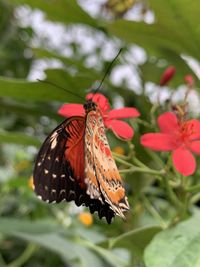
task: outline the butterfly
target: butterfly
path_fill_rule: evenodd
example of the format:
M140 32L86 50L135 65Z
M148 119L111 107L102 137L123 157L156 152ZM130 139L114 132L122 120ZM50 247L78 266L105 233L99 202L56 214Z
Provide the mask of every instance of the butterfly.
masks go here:
M62 201L74 201L77 206L84 205L89 208L91 213L98 212L99 218L105 217L109 225L116 214L125 219L124 212L129 210L129 205L128 200L125 194L125 189L115 162L112 156L111 152L105 132L105 127L103 121L102 114L97 104L91 98L84 103L85 116L72 116L68 118L57 127L46 139L41 147L36 159L33 176L34 189L39 198L50 203L54 202L58 203Z

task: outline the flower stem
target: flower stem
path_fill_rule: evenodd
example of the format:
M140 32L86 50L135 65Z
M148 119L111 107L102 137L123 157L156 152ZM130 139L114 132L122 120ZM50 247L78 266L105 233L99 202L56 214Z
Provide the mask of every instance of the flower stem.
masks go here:
M124 165L125 166L129 167L133 167L134 165L122 159L115 155L114 154L114 159L118 162Z
M145 165L145 164L135 157L131 159L133 160L132 161L136 164L141 167L151 169L149 167Z
M191 197L190 202L192 204L194 204L200 200L200 192L197 193Z
M27 262L30 257L32 256L35 251L36 251L37 247L35 244L29 244L21 255L15 260L6 266L9 267L19 267L23 266L25 262Z
M159 176L163 174L161 169L161 171L159 171L146 168L142 168L132 165L132 167L128 169L120 170L120 173L128 173L139 172L151 174L155 175L159 175ZM160 178L159 179L160 181Z
M163 219L157 211L153 206L149 200L144 196L142 198L147 209L152 216L158 221L159 221L161 227L165 229L166 229L168 225L167 225Z
M183 206L181 202L180 202L178 198L172 189L169 183L169 179L165 174L163 177L163 181L168 195L169 199L175 206L179 211L182 210L182 206Z
M193 186L192 186L185 189L187 192L193 192L191 193L195 192L194 193L199 191L200 189L200 184L198 184Z
M137 117L134 121L139 124L141 124L148 128L152 128L151 129L153 128L152 124L151 124L144 120L138 118Z
M153 170L148 167L144 164L138 160L135 161L142 167L140 167L136 166L131 163L128 162L122 159L115 155L114 156L115 160L120 163L124 165L124 166L131 167L128 169L120 170L121 173L127 173L140 172L152 174L157 175L164 175L165 173L165 171L163 170Z
M129 160L130 158L130 157L123 155L117 153L112 151L112 153L113 157L117 157L125 160Z
M159 155L157 154L153 151L149 150L151 149L147 149L145 150L149 156L154 160L152 161L155 161L158 166L158 167L163 168L164 166L164 164L160 157L161 156L157 156Z

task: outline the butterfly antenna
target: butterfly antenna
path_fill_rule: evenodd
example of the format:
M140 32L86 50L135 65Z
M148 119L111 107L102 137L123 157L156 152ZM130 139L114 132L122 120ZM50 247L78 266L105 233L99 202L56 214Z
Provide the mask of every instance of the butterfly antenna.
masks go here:
M117 54L108 66L104 75L98 87L95 89L94 94L98 93L97 92L101 87L105 79L112 68L113 65L116 60L120 54L123 49L124 48L120 48L120 49Z
M83 99L86 100L84 98L79 95L74 93L69 90L67 90L67 89L52 82L45 80L43 80L37 79L37 81L51 85L55 87L63 90L68 93L70 93L70 94L75 96L81 99L82 101Z

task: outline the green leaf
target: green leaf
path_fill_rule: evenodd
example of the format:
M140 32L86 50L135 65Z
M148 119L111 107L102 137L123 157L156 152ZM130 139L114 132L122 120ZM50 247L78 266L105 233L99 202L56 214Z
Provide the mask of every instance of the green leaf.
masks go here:
M151 54L165 58L166 54L166 51L173 51L177 56L184 53L200 60L199 48L200 42L199 27L197 22L199 18L200 8L199 1L195 0L190 3L186 0L175 0L165 1L149 0L150 4L155 14L155 24L147 24L143 22L137 22L121 20L116 21L108 26L109 31L124 40L130 43L136 43L143 47ZM174 60L174 65L176 65L176 60Z
M58 254L67 262L74 260L78 260L81 262L81 266L85 267L94 265L98 267L102 266L102 260L99 258L92 252L83 246L75 243L68 237L64 235L64 229L59 225L53 224L49 222L41 222L43 221L33 222L10 218L0 218L0 233L19 238L28 242L34 243ZM74 234L70 230L70 234Z
M115 238L108 239L108 240L101 243L101 246L105 247L114 248L118 247L125 248L131 250L135 247L140 250L142 251L156 234L160 231L162 230L162 228L158 226L146 226L148 227L144 227L134 230L136 229L127 232Z
M11 3L14 3L20 5L24 4L28 5L33 8L37 8L43 11L46 15L49 20L51 20L68 24L71 23L82 23L87 24L92 26L96 26L97 25L95 20L91 17L78 5L76 1L66 0L57 0L55 4L55 0L42 1L44 0L28 0L30 1L22 0L10 0Z
M4 234L10 234L12 235L14 233L21 232L35 234L43 234L50 233L56 231L57 228L56 225L49 222L41 221L31 222L29 221L11 218L1 217L0 220L0 232Z
M13 236L19 238L28 242L34 243L38 245L54 252L58 254L67 262L77 260L81 262L81 266L85 267L90 266L94 266L98 267L103 266L107 267L108 266L124 267L127 266L127 261L114 254L113 252L95 245L87 240L82 239L77 237L75 232L71 229L67 231L58 224L54 224L48 221L40 221L32 222L24 220L9 218L0 218L0 233L6 235Z
M125 266L123 267L127 266L127 264L126 260L123 259L117 255L113 254L110 250L102 248L101 246L98 246L87 241L83 241L79 243L82 244L98 254L98 255L102 256L104 260L105 260L112 266L116 267Z
M148 267L192 267L196 267L200 266L200 230L199 226L200 216L199 212L192 217L188 220L180 223L170 229L164 231L156 235L148 247L146 248L144 256L146 265Z
M72 76L64 70L58 69L51 69L46 71L48 81L53 83L66 89L67 92L52 85L40 82L30 82L23 80L14 79L2 77L0 77L0 97L11 97L22 100L31 101L31 100L38 101L54 101L59 100L57 101L78 102L83 102L86 89L91 87L91 86L94 81L94 77L82 74L76 76ZM83 100L81 101L80 97L83 97ZM73 94L74 93L78 96L74 96Z
M0 143L13 143L23 145L32 145L38 147L41 145L41 142L37 139L33 137L24 134L18 133L13 133L4 131L0 131Z
M8 113L12 113L20 117L26 115L34 116L36 117L45 116L45 115L54 119L58 119L61 118L57 113L58 106L57 105L53 105L53 108L51 104L42 102L43 103L39 102L21 101L17 101L12 98L1 98L0 101L0 112Z
M145 227L130 231L123 234L115 238L112 238L109 242L109 246L112 247L123 247L129 249L132 247L133 247L133 245L141 250L143 250L155 235L162 230L162 228L158 226L149 226Z

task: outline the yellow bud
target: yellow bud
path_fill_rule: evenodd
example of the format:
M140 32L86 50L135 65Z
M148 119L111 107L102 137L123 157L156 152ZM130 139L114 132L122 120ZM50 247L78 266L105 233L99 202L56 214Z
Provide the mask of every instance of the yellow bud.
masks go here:
M123 147L118 146L114 148L113 151L114 152L120 155L124 155L125 153L124 149L123 148Z
M31 176L28 181L28 185L30 189L31 188L33 190L34 190L33 177L34 176Z
M81 223L87 226L89 226L93 223L93 219L92 215L88 212L83 212L79 214L78 218Z

